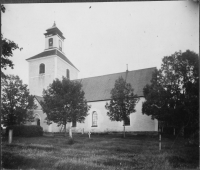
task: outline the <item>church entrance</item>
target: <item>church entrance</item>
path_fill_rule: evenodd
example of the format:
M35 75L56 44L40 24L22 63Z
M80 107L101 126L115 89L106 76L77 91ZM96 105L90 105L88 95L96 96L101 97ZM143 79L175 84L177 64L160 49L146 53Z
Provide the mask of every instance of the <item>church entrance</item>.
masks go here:
M37 124L37 126L40 126L40 119L38 117L36 120Z

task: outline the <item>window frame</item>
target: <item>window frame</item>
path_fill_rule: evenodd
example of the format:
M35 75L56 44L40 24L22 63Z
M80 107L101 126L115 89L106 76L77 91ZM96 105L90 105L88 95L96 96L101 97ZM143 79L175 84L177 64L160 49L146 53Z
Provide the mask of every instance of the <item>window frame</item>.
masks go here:
M39 66L39 74L45 74L45 64L43 63L42 62Z
M59 40L59 48L62 52L62 42L63 41Z
M49 40L49 48L52 48L53 46L53 38L49 38L48 42ZM52 45L50 45L50 41L52 40Z
M66 71L66 75L67 79L70 79L70 70L68 68Z
M72 126L70 127L77 127L77 123L76 120L74 121L72 121Z
M97 124L98 120L98 113L95 111L93 111L92 114L92 127L98 127L98 122Z

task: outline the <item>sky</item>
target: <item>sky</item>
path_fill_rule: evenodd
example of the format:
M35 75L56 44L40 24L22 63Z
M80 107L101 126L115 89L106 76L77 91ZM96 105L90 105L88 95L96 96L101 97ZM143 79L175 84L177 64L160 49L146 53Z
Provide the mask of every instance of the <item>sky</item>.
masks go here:
M4 73L18 75L23 81L23 83L28 84L28 63L26 59L43 52L45 48L45 38L44 34L48 28L52 27L55 20L57 26L63 33L65 37L64 46L64 52L66 56L76 67L80 71L78 78L85 78L122 72L126 71L128 63L128 71L155 67L160 68L163 56L169 56L176 52L181 50L183 52L189 49L199 54L199 8L197 4L190 1L158 1L132 2L105 2L83 3L66 3L10 4L5 4L6 10L1 16L2 22L2 32L3 36L17 43L24 50L15 50L13 54L12 60L14 64L14 69L7 69Z

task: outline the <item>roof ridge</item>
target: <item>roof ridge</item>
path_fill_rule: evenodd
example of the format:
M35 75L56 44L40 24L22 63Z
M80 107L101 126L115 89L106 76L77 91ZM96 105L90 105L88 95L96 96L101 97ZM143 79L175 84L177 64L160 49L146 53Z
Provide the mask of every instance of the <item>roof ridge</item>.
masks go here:
M73 80L81 80L91 78L101 77L106 76L117 74L127 73L126 72L125 70L125 72L121 72L108 74L104 75L94 76L85 78L75 79ZM141 69L128 71L128 72L139 71L143 70L157 68L155 67L151 67L149 68Z

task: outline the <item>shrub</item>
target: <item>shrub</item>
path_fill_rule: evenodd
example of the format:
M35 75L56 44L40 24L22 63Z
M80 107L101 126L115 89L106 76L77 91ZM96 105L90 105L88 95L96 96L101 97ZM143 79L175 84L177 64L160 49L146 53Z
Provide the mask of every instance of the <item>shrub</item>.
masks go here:
M11 125L13 126L8 126L6 129L6 135L8 135L10 129L14 130L13 131L13 136L30 137L42 136L43 134L43 128L41 126L33 125Z

